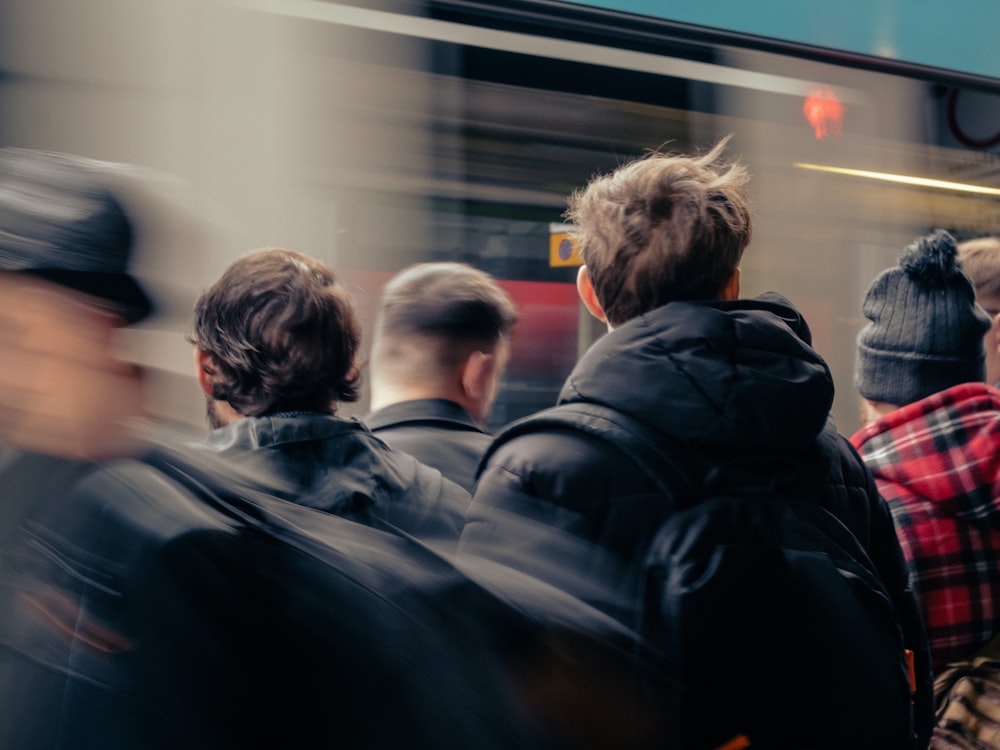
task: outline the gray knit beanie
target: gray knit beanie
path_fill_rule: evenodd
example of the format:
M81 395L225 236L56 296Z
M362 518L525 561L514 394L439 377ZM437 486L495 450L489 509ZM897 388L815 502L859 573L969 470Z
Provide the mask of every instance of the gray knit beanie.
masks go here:
M976 302L974 287L957 260L957 250L954 238L942 229L916 240L904 250L897 267L885 270L874 280L866 295L862 309L869 322L859 334L855 384L860 394L868 400L903 406L958 384L985 380L983 337L991 325L991 319Z

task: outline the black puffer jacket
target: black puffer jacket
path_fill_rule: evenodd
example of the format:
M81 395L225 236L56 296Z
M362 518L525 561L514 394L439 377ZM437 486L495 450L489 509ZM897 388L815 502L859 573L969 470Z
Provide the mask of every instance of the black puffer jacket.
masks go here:
M810 333L799 313L780 296L772 295L753 301L671 303L609 332L586 352L565 383L558 402L591 402L613 407L660 431L665 437L712 460L727 460L747 456L801 455L825 430L833 397L832 377L824 361L809 345ZM609 451L606 442L574 431L548 431L518 437L496 451L481 471L461 543L465 551L487 546L510 561L530 548L532 522L516 533L523 545L511 545L509 524L539 520L548 538L553 527L566 533L560 554L578 554L590 560L582 586L595 586L595 574L608 575L606 591L613 597L625 592L627 608L635 591L632 576L668 507L652 485L623 451ZM865 543L893 528L869 476L846 442L829 430L822 439L841 460L831 469L825 502L837 507L836 515ZM543 551L542 559L523 560L528 565L540 564L554 574L562 567ZM596 557L577 547L580 540L606 553Z
M829 420L834 385L827 365L811 347L808 327L789 301L773 293L754 300L668 304L615 329L593 345L570 374L558 402L587 402L608 405L658 430L670 442L707 464L774 460L823 466L816 499L853 533L871 559L918 645L918 674L929 679L922 634L890 515L863 463ZM609 448L607 442L579 431L554 429L519 436L498 447L482 468L459 550L499 560L561 586L625 621L632 617L642 594L644 564L649 546L671 505L625 452Z

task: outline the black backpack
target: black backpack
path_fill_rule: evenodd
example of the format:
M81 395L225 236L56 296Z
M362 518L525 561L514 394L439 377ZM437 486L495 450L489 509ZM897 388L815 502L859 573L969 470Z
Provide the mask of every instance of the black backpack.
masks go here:
M715 466L633 418L598 404L568 402L514 422L497 435L490 452L517 435L549 429L576 429L623 449L661 492L673 509L659 529L646 557L644 594L635 605L639 633L652 644L676 688L669 706L664 707L677 747L709 750L719 747L914 749L927 741L916 737L913 704L915 685L912 656L905 642L901 616L861 543L841 521L817 501L830 467L818 449L803 459L807 465L763 459Z

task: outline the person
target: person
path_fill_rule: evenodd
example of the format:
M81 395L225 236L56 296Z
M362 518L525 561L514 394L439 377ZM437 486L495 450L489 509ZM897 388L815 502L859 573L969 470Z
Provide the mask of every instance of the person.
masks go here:
M266 249L247 254L233 262L196 303L192 340L198 382L205 395L210 432L206 446L227 460L257 467L289 484L287 490L276 484L274 492L295 502L364 521L396 527L423 536L428 542L453 543L462 528L468 493L408 455L387 449L360 421L335 417L339 403L357 400L359 372L355 362L360 340L360 324L348 295L328 267L316 260L286 249Z
M807 685L773 685L766 664L809 663L805 651L794 657L773 639L743 646L742 633L755 623L754 610L720 608L703 614L729 635L717 643L698 642L698 633L686 634L697 646L674 671L689 710L675 714L683 747L714 747L741 731L755 746L864 747L912 747L914 728L926 743L930 720L926 648L890 515L863 464L829 418L834 389L828 366L809 344L808 326L788 300L776 294L740 300L740 262L753 234L745 166L723 159L726 139L699 155L652 153L596 178L570 197L568 212L584 261L576 282L583 305L609 329L583 356L565 382L554 411L563 405L609 407L629 423L636 423L682 466L791 466L803 488L797 504L814 509L818 534L846 535L855 549L852 565L877 584L890 608L891 633L905 632L916 653L917 704L899 681L903 650L889 663L878 653L857 673L843 665L859 654L827 653L832 643L812 644L816 677ZM520 431L491 450L480 473L460 545L460 554L502 561L571 592L625 622L657 621L659 587L647 574L651 547L682 498L666 495L623 445L602 437L602 423L588 420L575 430L543 424ZM767 622L800 621L794 600L783 601L777 591L778 604L755 631L767 636ZM859 643L884 615L872 599L866 624L840 623ZM689 513L692 535L718 519L695 504ZM683 634L667 621L657 628L658 646L666 650ZM699 659L715 654L732 662L724 675ZM895 686L892 698L866 686L882 679ZM761 490L745 482L731 489L736 496ZM685 691L690 679L699 680L708 692ZM781 538L774 542L787 551L802 541ZM697 565L710 571L709 551ZM853 706L849 716L833 706ZM752 524L756 511L743 505ZM743 581L740 589L766 582ZM779 476L764 476L764 488Z
M965 272L973 282L978 302L992 319L992 326L984 336L984 344L986 360L986 381L994 385L1000 384L1000 237L986 236L965 241L958 244L958 258Z
M876 481L891 510L928 633L934 669L965 658L997 634L1000 625L1000 535L996 523L1000 515L1000 391L985 383L983 336L991 327L990 316L977 304L974 287L958 261L954 237L940 229L919 238L905 249L897 266L885 270L870 284L862 308L868 322L859 334L855 381L861 400L863 426L851 439Z
M115 356L116 330L151 314L152 300L128 270L136 232L116 185L127 183L127 167L60 153L7 147L0 149L0 336L0 542L0 712L0 748L49 747L55 740L55 716L66 674L55 666L69 659L64 640L35 625L31 611L44 611L58 603L36 584L22 554L28 529L43 529L45 520L63 514L72 488L95 469L95 462L137 452L144 413L144 381L141 370ZM35 544L42 534L27 536Z
M510 340L518 312L508 295L488 274L466 264L449 262L415 264L401 272L386 286L381 300L371 358L371 412L364 420L375 434L393 446L440 470L445 475L471 492L477 466L491 439L485 425L496 395L498 384L509 355Z

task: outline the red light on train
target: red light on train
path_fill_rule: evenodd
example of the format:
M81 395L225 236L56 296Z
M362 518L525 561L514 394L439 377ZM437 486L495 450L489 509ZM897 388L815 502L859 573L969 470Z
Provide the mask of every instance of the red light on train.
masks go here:
M807 120L814 130L817 139L821 140L831 135L841 135L844 110L844 106L830 88L815 89L807 96L803 108L803 112Z

